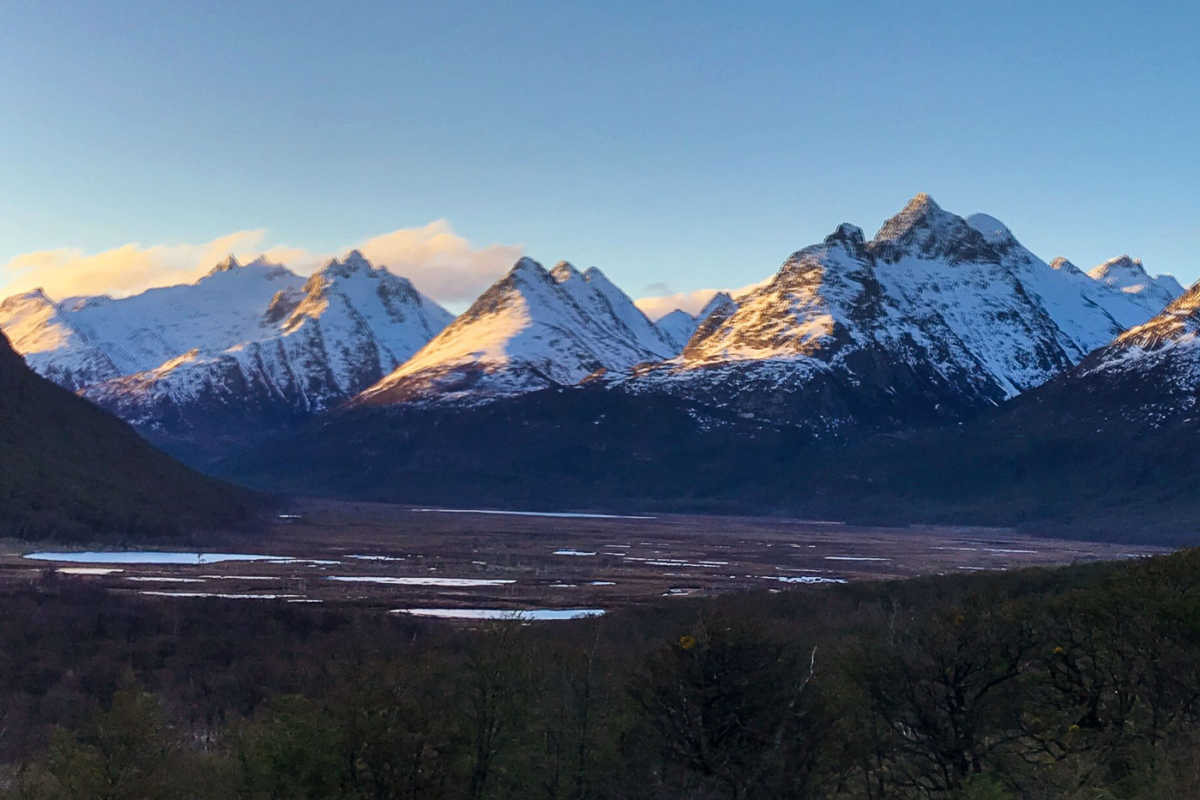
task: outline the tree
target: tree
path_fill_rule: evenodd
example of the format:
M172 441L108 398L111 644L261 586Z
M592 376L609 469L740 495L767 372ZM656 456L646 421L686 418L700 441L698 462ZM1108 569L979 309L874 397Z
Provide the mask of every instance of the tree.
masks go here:
M814 698L812 685L816 672L816 647L804 654L742 621L701 620L694 631L654 653L631 689L645 725L660 744L665 767L662 777L670 790L701 796L721 795L737 800L745 798L803 796L819 737L805 727Z

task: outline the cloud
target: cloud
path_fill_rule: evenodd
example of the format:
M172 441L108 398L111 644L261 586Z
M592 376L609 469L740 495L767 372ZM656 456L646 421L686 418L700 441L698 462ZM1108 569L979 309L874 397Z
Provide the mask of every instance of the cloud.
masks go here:
M199 244L156 245L147 247L132 243L94 254L86 254L79 249L65 248L30 252L16 256L0 269L0 283L7 295L41 287L51 298L62 299L70 296L98 294L127 295L152 287L193 281L202 275L227 254L250 251L262 241L265 230L242 230Z
M656 320L676 309L681 309L690 314L694 315L699 312L708 301L720 290L714 289L699 289L687 292L681 292L641 298L634 301L636 306L652 320Z
M195 281L231 252L244 263L262 254L272 263L281 263L301 275L310 274L330 259L357 247L376 266L386 266L395 274L409 278L422 291L443 303L461 304L472 300L507 270L524 251L519 245L493 245L477 248L455 232L447 220L437 220L420 227L397 229L345 247L337 253L320 253L282 244L265 245L265 229L241 230L203 243L144 246L135 242L94 254L70 248L29 252L14 257L0 269L0 296L41 288L55 300L78 295L109 294L122 297L154 287Z
M401 229L371 238L357 247L374 264L387 266L391 272L407 277L422 291L444 303L468 302L474 299L509 268L523 253L524 247L513 245L492 245L474 250L468 241L454 232L445 219L432 222L422 227Z

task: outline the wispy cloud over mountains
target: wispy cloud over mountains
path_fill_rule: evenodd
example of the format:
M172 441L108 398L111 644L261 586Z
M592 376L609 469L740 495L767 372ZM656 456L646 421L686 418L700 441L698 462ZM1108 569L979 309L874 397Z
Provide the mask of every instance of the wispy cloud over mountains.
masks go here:
M231 253L246 262L262 254L271 262L284 264L299 274L310 274L333 257L356 247L373 262L411 279L418 288L441 302L458 305L474 298L524 253L522 245L496 244L478 247L454 231L448 220L439 219L422 226L396 229L349 245L337 252L322 253L271 241L266 229L243 229L205 242L145 245L133 242L108 250L91 253L73 247L28 252L15 256L0 268L0 290L7 295L39 287L56 300L79 295L111 294L122 297L154 287L194 281L211 269L212 265Z

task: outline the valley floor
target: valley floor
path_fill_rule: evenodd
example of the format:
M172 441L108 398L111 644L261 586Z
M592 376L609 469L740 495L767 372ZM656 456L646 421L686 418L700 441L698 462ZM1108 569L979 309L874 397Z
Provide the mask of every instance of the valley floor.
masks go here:
M11 587L55 579L85 581L114 593L168 603L198 602L208 597L377 608L380 612L425 611L447 616L474 616L524 610L574 610L591 613L650 604L662 597L707 596L739 590L785 589L792 585L876 580L1132 558L1168 552L1166 548L1035 537L1012 529L944 526L860 527L837 522L778 518L683 515L533 515L319 500L297 501L256 536L223 541L200 554L99 556L11 542L0 544L0 585ZM220 558L220 553L258 558Z

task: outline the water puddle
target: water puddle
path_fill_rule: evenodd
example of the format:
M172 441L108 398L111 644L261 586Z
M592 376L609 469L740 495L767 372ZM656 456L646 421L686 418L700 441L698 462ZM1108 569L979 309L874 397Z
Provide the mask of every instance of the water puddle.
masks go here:
M359 576L328 576L328 580L343 582L362 583L373 583L393 585L464 587L496 586L515 583L513 579L446 578L436 577L381 577Z
M636 519L640 520L657 519L653 516L563 512L508 511L504 510L425 508L414 508L412 512L462 514L477 514L538 517L595 519Z
M455 608L408 608L393 610L389 613L448 619L499 620L508 619L520 621L548 621L567 620L598 616L606 612L602 609L477 609Z

